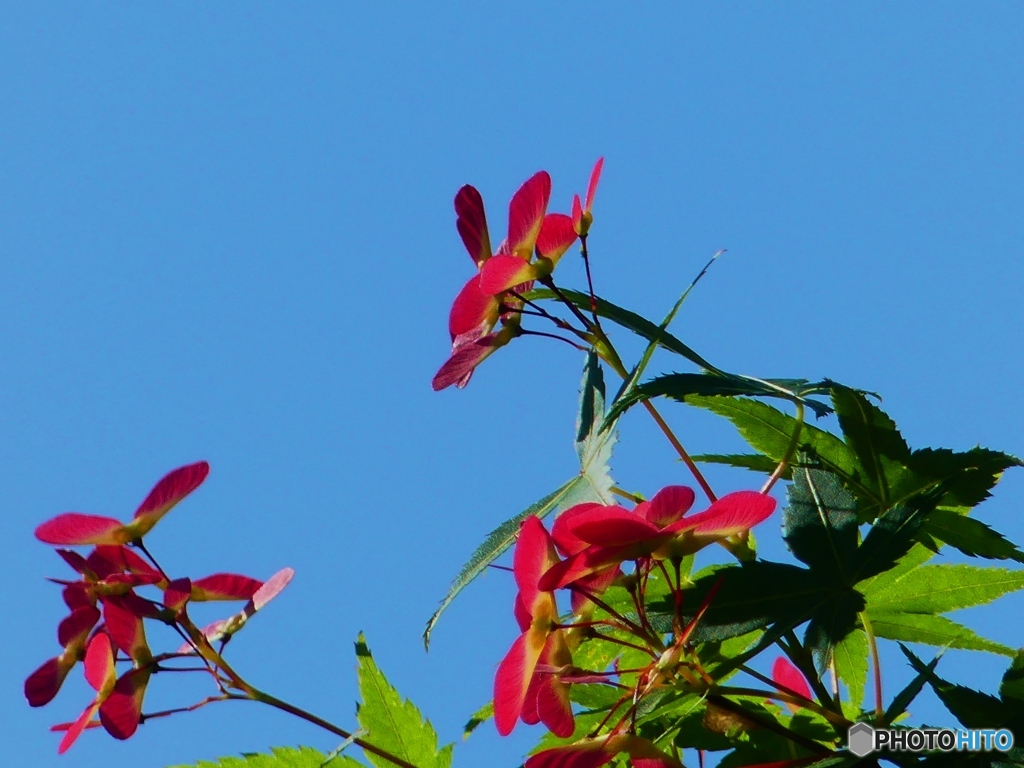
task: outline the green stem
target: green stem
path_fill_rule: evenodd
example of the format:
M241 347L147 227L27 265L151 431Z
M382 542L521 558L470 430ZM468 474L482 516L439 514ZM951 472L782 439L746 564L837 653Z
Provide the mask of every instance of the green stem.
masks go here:
M796 414L797 424L783 458L765 484L761 489L761 493L767 494L778 480L784 473L797 449L805 418L805 410L802 402L796 400Z
M610 489L613 494L630 501L635 504L640 504L643 500L643 498L635 494L633 494L622 489L617 486L614 486Z
M874 684L875 714L876 724L882 727L884 720L883 694L880 661L876 637L872 625L865 611L858 615L868 639L873 668Z

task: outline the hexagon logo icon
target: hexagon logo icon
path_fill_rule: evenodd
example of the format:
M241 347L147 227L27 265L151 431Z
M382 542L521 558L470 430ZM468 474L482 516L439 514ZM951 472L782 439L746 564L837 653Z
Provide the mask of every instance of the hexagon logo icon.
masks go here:
M865 723L856 723L848 729L848 748L851 753L859 757L863 757L872 752L874 745L874 729L869 725Z

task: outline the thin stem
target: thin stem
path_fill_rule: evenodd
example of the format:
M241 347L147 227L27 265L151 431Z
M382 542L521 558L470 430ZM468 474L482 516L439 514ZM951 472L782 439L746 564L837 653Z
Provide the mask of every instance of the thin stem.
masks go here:
M145 546L141 538L139 538L132 542L132 545L144 554L149 559L151 563L165 581L170 581L169 577Z
M868 639L870 652L872 660L874 683L875 715L876 723L881 726L884 720L884 711L881 668L877 642L873 627L866 613L862 612L859 616Z
M566 343L580 351L588 351L588 348L578 344L569 339L554 334L543 332L524 329L520 328L520 335L525 336L534 336L550 338Z
M153 671L162 672L209 672L209 668L204 666L205 667L169 667L160 665L156 665Z
M570 330L578 333L578 330L566 321L550 313L541 305L512 290L508 290L508 294L521 301L526 305L532 308L538 316L543 317L549 320L562 330Z
M552 278L549 276L540 280L545 287L549 288L583 325L586 330L598 330L602 338L606 338L599 328L593 325L589 319L569 300L555 284Z
M591 737L596 736L600 729L605 726L615 713L628 699L628 694L623 696L610 708L608 713L594 729L590 733Z
M235 699L244 701L247 697L235 694L223 694L221 695L208 697L190 706L170 709L156 712L149 714L142 714L140 717L140 723L153 719L165 717L175 714L194 711L208 704L218 701L223 701Z
M778 480L784 473L797 449L804 422L805 416L804 406L802 402L796 401L796 413L797 425L792 436L786 452L781 461L761 489L761 494L767 494Z
M587 245L587 235L585 234L580 236L581 244L581 254L583 259L588 286L593 322L595 327L599 329L601 328L597 310L596 295L594 289L590 264Z
M610 489L613 494L632 502L636 504L642 503L643 498L635 494L633 494L622 489L617 486L614 486Z
M682 635L682 595L681 590L675 586L669 573L662 560L658 560L657 564L672 592L674 603L673 630L674 635L678 637ZM677 576L678 574L678 562L677 565Z
M637 612L638 617L644 630L650 635L656 634L647 617L645 601L641 597L641 586L639 582L633 583L633 589L629 590L632 599Z
M653 658L657 659L657 654L653 652L650 648L645 647L616 638L613 636L601 633L595 633L597 638L598 639L614 643L640 651L649 655Z
M717 502L717 497L698 468L651 401L645 400L643 404L678 454L680 458L687 467L711 503Z
M315 715L261 691L253 689L250 699L266 704L318 726L357 745L367 752L377 755L402 768L418 768L418 767L389 752L369 743L337 726Z
M604 610L623 625L624 630L639 637L645 638L660 647L663 647L660 639L649 633L642 627L623 616L597 597L590 591L580 587L576 583L568 586L571 590L580 592L585 597L596 605Z

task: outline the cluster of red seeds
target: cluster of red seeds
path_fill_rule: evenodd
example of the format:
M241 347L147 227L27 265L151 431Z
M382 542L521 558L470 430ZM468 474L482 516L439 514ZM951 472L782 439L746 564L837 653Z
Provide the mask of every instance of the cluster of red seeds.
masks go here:
M575 195L571 215L547 212L551 191L551 177L546 171L540 171L527 180L512 197L509 207L507 236L493 253L482 197L475 187L468 185L461 188L455 198L458 231L477 271L465 284L454 301L449 316L449 329L453 351L432 380L433 389L440 390L453 385L464 388L481 362L521 333L523 294L529 291L535 281L547 281L561 258L579 237L585 237L592 221L591 209L604 160L599 158L592 171L585 204Z
M45 662L25 680L24 691L30 706L44 706L55 697L68 675L79 662L84 662L84 676L97 695L74 722L57 725L52 730L65 732L58 751L64 753L85 729L100 726L117 739L129 739L145 719L195 708L200 705L144 715L143 700L152 674L175 667L172 662L183 659L204 661L200 671L210 674L225 695L228 688L241 688L212 644L226 642L255 612L282 590L294 573L286 568L265 583L239 574L220 573L195 580L169 577L144 548L142 539L166 513L202 483L210 471L205 461L175 469L158 482L127 524L113 518L77 513L64 513L40 525L35 532L39 541L57 546L56 552L77 573L77 579L52 579L63 587L62 596L70 614L60 622L57 633L62 652ZM189 603L204 601L247 601L241 612L199 630L187 613ZM156 621L176 629L185 643L174 652L155 654L146 639L145 621ZM93 546L87 555L62 547ZM148 597L138 591L147 587L160 594L157 598Z
M557 518L550 533L536 516L523 522L514 553L513 572L519 590L513 610L522 633L499 665L494 686L495 722L500 733L508 735L518 720L531 724L541 722L555 735L566 739L576 730L568 689L574 683L612 683L618 671L586 670L573 666L572 649L597 628L630 635L630 643L649 652L651 661L606 717L607 733L536 754L527 761L527 768L597 768L625 751L636 768L680 768L680 762L633 732L633 714L642 698L660 687L688 677L689 636L707 605L700 607L685 627L681 622L682 587L677 576L672 588L679 614L673 631L667 638L643 620L643 586L656 568L670 581L665 562L675 563L714 542L738 542L750 528L768 518L777 506L773 497L755 491L739 491L720 498L702 512L686 516L696 497L690 487L670 486L630 510L615 505L583 504L570 508ZM614 611L599 598L608 588L624 577L622 564L634 563L629 582L637 587L638 619L632 620ZM557 608L556 589L572 592L572 617L563 621ZM601 619L594 620L596 607L605 609ZM618 712L618 723L610 722Z

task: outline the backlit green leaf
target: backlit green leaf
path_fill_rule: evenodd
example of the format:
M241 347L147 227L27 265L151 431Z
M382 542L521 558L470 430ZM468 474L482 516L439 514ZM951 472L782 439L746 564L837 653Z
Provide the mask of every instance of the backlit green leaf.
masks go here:
M271 754L248 754L236 757L225 757L212 761L201 761L191 766L174 766L170 768L321 768L328 756L308 747L291 748L277 747L271 749ZM326 764L325 768L364 768L363 764L347 755L340 755Z
M439 749L437 735L429 721L424 719L417 708L407 700L403 700L376 665L361 633L356 643L357 673L362 702L357 710L357 718L366 735L362 737L364 741L392 754L419 768L446 768L450 767L453 744ZM367 760L379 768L395 768L393 763L371 752L364 751Z
M774 471L779 462L761 454L733 454L729 455L715 454L698 454L690 457L697 463L705 463L720 464L740 468L748 469L759 473L770 474ZM783 477L788 480L791 475L791 469L784 472Z
M905 642L915 642L943 648L947 647L962 649L984 651L1007 656L1013 655L1014 650L1004 645L981 637L968 628L943 616L924 614L875 612L869 609L868 614L875 633L878 637Z
M868 484L878 491L884 510L891 495L890 486L898 482L910 457L910 450L891 419L860 392L840 385L835 385L832 390L832 399L845 441L855 453L861 466L865 471Z
M986 604L1005 594L1024 588L1024 571L1014 571L998 568L983 568L960 564L943 564L939 565L923 565L911 571L893 583L879 587L875 584L866 594L870 610L879 612L942 613L972 606Z
M862 629L854 629L835 645L834 654L837 674L848 690L850 703L859 709L863 703L868 670L868 638Z
M490 701L475 712L463 727L463 739L467 739L478 726L494 717L494 708L493 701Z
M746 398L714 397L704 397L695 396L687 399L688 404L706 409L730 420L750 446L777 463L786 455L794 432L800 423L794 418L767 404ZM851 486L856 486L863 481L862 472L855 454L841 439L830 433L806 423L802 425L799 439L800 445L809 447L821 463L823 469L837 473Z

